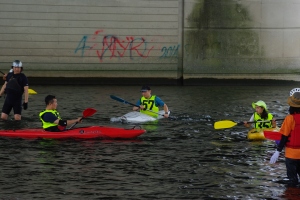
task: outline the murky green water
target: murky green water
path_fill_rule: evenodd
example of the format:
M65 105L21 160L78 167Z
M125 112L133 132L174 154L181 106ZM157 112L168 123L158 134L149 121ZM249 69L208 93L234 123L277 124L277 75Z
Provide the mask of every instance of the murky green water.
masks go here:
M270 86L260 87L244 87L214 86L208 87L194 86L190 87L172 86L153 86L152 92L162 98L168 105L176 120L162 119L156 124L145 124L141 125L149 132L133 140L93 140L87 141L65 140L31 140L0 138L0 184L1 198L20 199L151 199L286 199L290 196L298 197L300 193L299 188L288 188L280 182L287 177L283 156L274 166L268 163L275 148L273 141L247 141L247 128L238 126L225 130L214 130L213 125L214 121L225 119L240 121L249 120L252 113L251 102L259 100L265 100L270 110L277 118L283 118L287 113L288 106L286 100L293 86L275 87ZM113 100L108 96L113 94L133 103L140 97L139 86L93 86L89 87L53 86L32 86L39 94L30 96L29 109L23 112L23 121L20 125L13 122L5 123L0 123L4 127L37 127L41 125L38 118L38 113L45 108L44 97L48 94L56 94L58 101L58 109L63 117L67 119L80 117L84 108L93 107L99 111L93 116L84 120L79 126L100 125L123 127L131 125L109 121L113 117L118 117L131 111L131 107Z

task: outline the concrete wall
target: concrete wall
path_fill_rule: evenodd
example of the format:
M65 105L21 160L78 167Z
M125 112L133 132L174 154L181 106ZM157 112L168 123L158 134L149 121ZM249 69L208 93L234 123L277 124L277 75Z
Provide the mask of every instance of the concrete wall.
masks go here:
M150 0L146 1L138 0L52 0L0 0L0 7L0 60L1 58L0 69L7 71L13 60L20 59L24 64L24 71L28 76L39 77L55 77L59 76L68 77L165 77L177 79L178 67L177 60L179 45L178 23L179 19L178 15L179 7L178 0Z
M300 65L300 1L296 0L208 0L185 0L184 31L184 78L239 78L262 79L276 79L295 80L299 81Z
M29 77L41 78L46 77L85 77L108 78L152 78L174 80L188 80L201 78L272 79L299 80L300 46L300 1L296 0L147 0L42 0L0 0L0 71L8 71L13 60L20 59L24 64L25 74Z

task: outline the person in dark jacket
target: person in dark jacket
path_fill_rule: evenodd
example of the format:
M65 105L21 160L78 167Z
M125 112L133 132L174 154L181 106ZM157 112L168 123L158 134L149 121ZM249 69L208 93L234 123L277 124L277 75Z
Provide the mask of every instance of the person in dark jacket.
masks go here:
M28 107L28 80L26 76L21 72L23 71L22 62L19 60L15 60L12 65L13 72L7 74L6 80L0 91L0 98L6 92L6 96L4 104L2 108L2 110L1 119L6 120L8 119L8 115L9 115L12 109L13 109L14 113L14 119L17 120L21 120L22 105L25 111ZM22 103L22 99L24 93L24 98L23 105Z

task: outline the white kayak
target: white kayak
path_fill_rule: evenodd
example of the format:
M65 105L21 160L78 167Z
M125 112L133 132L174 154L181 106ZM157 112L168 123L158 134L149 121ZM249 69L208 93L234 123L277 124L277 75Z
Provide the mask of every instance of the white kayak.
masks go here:
M164 110L162 110L158 112L159 114L157 118L150 116L146 114L140 113L142 112L133 111L126 114L118 118L111 118L111 121L121 121L123 123L140 123L156 121L156 120L164 118ZM169 112L170 114L170 111Z

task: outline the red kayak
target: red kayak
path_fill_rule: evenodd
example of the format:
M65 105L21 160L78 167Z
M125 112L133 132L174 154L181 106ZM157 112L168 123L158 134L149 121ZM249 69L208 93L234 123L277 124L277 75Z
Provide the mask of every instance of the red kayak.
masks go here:
M135 127L131 129L117 128L113 127L95 126L91 126L89 127L82 127L64 131L60 132L49 132L42 129L32 129L10 130L0 130L0 136L6 137L25 138L30 138L35 139L39 138L56 139L73 138L80 139L91 139L95 138L108 139L129 139L137 137L141 135L146 132L146 130L140 129L135 129Z

